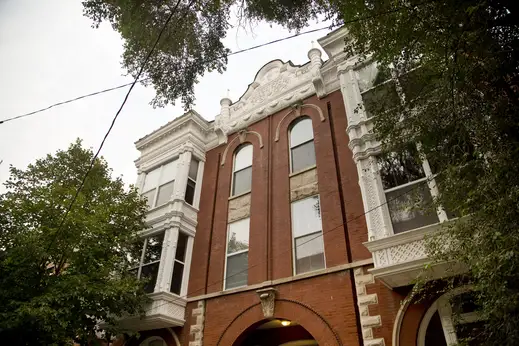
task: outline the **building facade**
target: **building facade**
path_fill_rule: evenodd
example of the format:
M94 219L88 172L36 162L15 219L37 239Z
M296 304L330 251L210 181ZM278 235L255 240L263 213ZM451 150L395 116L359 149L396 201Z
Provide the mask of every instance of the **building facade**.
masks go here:
M465 286L430 301L416 304L407 300L413 281L427 262L423 238L454 217L441 208L431 214L407 207L412 190L425 205L438 193L433 170L426 158L421 162L383 158L374 131L369 107L378 99L395 100L405 97L406 79L377 70L377 64L345 53L346 30L340 28L317 41L329 58L324 63L321 49L310 48L307 64L297 66L277 59L264 65L239 100L221 99L219 115L211 123L192 110L135 143L142 154L136 163L139 174L138 187L150 206L147 218L149 229L142 234L143 257L133 270L140 277L149 279L147 289L152 300L144 318L130 317L121 320L126 326L140 331L140 336L126 341L128 345L162 346L273 345L366 345L447 345L455 342L460 331L452 322L451 298L469 291ZM446 274L443 265L432 268L433 278ZM477 321L471 310L463 312L468 324Z

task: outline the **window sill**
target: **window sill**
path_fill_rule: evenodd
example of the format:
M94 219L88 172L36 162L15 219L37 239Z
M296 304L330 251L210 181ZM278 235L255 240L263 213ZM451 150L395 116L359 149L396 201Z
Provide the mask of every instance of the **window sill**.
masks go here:
M293 177L294 176L298 176L296 175L302 174L311 170L316 169L316 165L312 165L302 170L292 173L289 174L289 178Z
M249 190L247 191L237 195L231 196L227 199L230 200L236 199L238 198L246 195L251 193L251 190Z

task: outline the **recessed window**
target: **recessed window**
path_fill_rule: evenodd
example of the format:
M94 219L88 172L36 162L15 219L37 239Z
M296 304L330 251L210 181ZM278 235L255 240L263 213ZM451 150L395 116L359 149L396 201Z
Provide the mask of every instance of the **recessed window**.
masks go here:
M187 249L188 236L180 231L178 238L177 245L173 269L170 291L175 294L180 295L181 291L184 271L185 265L185 260Z
M185 200L188 204L193 205L194 201L195 192L199 163L196 159L192 159L190 164L185 194Z
M229 289L247 285L248 275L248 260L249 238L249 229L250 219L246 218L229 224L228 229L227 241L226 272L224 281L225 283L225 289Z
M252 145L248 144L239 148L234 157L233 172L232 193L231 195L233 196L242 194L251 190L252 172L252 163L253 149Z
M142 190L142 195L147 201L149 207L152 208L162 205L168 202L173 194L174 184L177 168L177 160L174 160L151 171L146 174L144 184Z
M295 273L299 274L325 268L324 247L322 231L321 213L319 196L315 195L292 203L291 209L292 221L292 231L294 242Z
M295 123L290 130L290 149L291 171L293 173L303 170L316 164L315 150L314 145L314 138L312 126L312 122L310 118L305 117Z
M153 292L157 279L161 256L164 233L163 233L145 238L143 242L139 242L137 250L133 255L134 259L129 259L135 266L130 270L137 278L147 280L144 289L147 293Z

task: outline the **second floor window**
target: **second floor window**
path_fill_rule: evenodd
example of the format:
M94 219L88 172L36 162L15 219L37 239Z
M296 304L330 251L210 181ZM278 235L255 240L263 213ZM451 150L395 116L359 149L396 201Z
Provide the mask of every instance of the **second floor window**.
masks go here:
M248 275L248 260L249 238L249 229L250 219L246 218L229 224L228 228L227 243L226 258L225 285L225 289L229 289L247 285Z
M181 232L179 232L174 263L171 284L170 291L180 296L181 292L182 284L184 273L186 253L187 253L187 248L188 236Z
M291 173L295 173L316 165L316 161L314 143L314 138L311 119L307 117L304 117L292 126L290 132L290 161Z
M292 225L292 232L294 241L293 245L294 251L295 273L299 274L325 268L324 247L320 203L319 196L315 195L304 199L293 202L291 207Z
M138 248L133 255L135 257L132 261L135 267L129 270L138 278L147 280L144 289L147 293L153 292L156 284L159 268L161 258L163 239L164 241L164 233L163 233L145 238L144 241L137 244Z
M149 207L152 208L165 204L170 200L173 193L174 185L174 180L176 175L177 165L177 161L174 160L151 171L146 174L144 184L142 190L142 196L146 198Z
M233 171L232 184L232 188L231 195L234 196L242 194L247 192L251 190L252 172L252 168L253 146L248 144L239 148L234 156Z

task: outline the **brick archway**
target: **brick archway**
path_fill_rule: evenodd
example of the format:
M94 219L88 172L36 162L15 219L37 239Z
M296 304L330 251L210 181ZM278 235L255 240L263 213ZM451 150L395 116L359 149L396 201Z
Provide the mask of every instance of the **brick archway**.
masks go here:
M277 299L275 305L275 310L274 317L278 319L283 319L293 321L300 325L313 336L319 345L343 346L339 336L326 319L310 307L300 302L287 299ZM217 346L230 345L235 345L246 332L259 323L265 320L260 303L256 303L243 310L227 325L216 344Z

